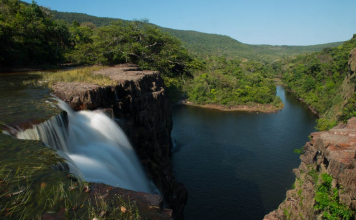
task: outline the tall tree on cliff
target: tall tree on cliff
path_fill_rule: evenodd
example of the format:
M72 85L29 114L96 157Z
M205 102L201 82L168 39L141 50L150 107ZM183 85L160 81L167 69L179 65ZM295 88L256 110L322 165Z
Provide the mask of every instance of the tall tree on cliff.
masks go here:
M82 31L81 36L87 36L91 37L92 41L80 41L76 42L75 49L69 53L67 57L71 62L78 63L98 63L106 65L110 65L129 62L137 64L143 69L159 70L163 75L171 77L187 75L190 75L190 69L193 67L194 61L188 54L187 50L182 47L179 40L163 32L144 21L122 22L123 21L115 22L108 26L101 27L91 33L88 27L71 27L72 34L78 35L78 31Z

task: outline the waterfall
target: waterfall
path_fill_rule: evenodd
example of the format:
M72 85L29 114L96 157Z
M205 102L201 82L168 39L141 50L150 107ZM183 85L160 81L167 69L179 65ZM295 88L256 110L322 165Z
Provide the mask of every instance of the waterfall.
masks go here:
M69 166L70 172L74 173L89 182L97 182L132 190L151 193L156 191L155 187L149 182L133 149L128 139L120 127L111 119L104 114L100 112L85 111L75 112L65 103L58 99L58 107L67 112L53 117L49 120L43 123L34 126L30 129L18 131L16 136L20 139L31 139L43 141L47 146L56 150L60 155L66 159Z

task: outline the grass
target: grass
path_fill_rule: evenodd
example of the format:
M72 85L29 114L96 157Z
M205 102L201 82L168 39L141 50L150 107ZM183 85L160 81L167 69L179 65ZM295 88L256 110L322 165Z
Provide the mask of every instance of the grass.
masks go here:
M101 70L108 67L98 66L93 66L89 67L84 67L68 70L53 72L35 72L29 73L33 75L37 75L41 78L38 80L32 80L25 83L46 86L51 87L57 82L72 82L93 83L102 86L114 85L114 83L109 77L99 74L94 74L95 71Z
M40 142L37 141L19 140L0 133L0 219L17 219L21 220L34 219L41 219L42 215L46 214L50 215L61 216L65 219L91 219L95 218L100 219L141 219L137 206L119 195L116 195L110 199L104 199L100 194L88 192L90 188L90 184L77 178L69 173L62 171L57 171L50 167L58 163L62 163L63 159L58 156L54 151L46 147Z

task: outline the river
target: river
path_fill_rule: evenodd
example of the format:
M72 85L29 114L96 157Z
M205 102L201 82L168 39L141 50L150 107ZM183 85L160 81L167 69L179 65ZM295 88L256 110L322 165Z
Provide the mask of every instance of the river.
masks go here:
M286 191L291 188L295 178L292 169L298 167L300 162L299 156L292 151L301 147L308 141L308 135L315 130L316 116L303 104L286 91L281 86L277 86L277 94L282 100L285 106L282 110L275 113L238 112L227 112L190 106L178 106L173 108L173 127L172 136L174 141L173 158L173 168L177 179L187 187L189 194L188 202L184 212L186 220L201 219L263 219L264 215L275 209L285 198Z

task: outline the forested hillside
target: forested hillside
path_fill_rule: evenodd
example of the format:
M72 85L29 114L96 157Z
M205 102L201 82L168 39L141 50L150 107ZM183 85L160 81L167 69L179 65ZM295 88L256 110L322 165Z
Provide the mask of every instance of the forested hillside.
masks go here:
M320 118L318 124L318 130L326 130L336 125L338 121L345 121L351 117L356 116L355 107L355 96L354 92L356 83L354 76L350 77L350 71L348 65L350 51L356 47L356 34L352 39L337 47L324 49L320 52L304 55L300 55L293 59L285 59L273 64L276 73L282 76L283 81L292 92L320 114Z
M76 21L79 23L85 23L89 22L93 23L96 27L107 26L116 21L125 21L121 19L112 18L98 17L85 14L81 13L70 12L59 12L55 10L52 10L51 13L54 17L55 19L64 20L70 24Z
M172 35L177 37L182 40L184 46L193 54L199 57L214 56L222 56L266 62L274 61L278 59L297 55L303 53L307 53L320 51L324 48L338 46L343 42L337 42L333 43L309 46L282 46L260 45L251 45L242 43L228 36L213 34L209 34L193 31L186 31L163 28L164 31L166 31Z
M173 36L179 38L182 42L184 47L193 55L202 58L206 58L206 56L226 56L231 58L246 59L266 62L267 61L273 61L277 59L293 56L303 53L317 52L327 47L333 47L341 45L343 42L339 42L309 46L282 46L260 45L251 45L242 43L227 36L215 34L210 34L194 31L176 30L157 26L157 27ZM98 27L108 25L114 21L124 21L120 19L106 18L97 17L79 13L74 13L51 11L56 19L63 19L69 23L73 23L73 21L77 21L80 23L92 23ZM157 25L151 24L151 25L155 26Z
M280 100L275 97L275 86L272 80L273 76L273 70L267 62L300 53L321 50L324 46L340 45L338 43L305 47L257 45L247 45L226 36L189 31L182 31L159 27L151 24L146 21L125 21L118 19L96 17L78 13L65 13L53 11L39 6L35 3L29 4L23 4L16 0L1 0L0 29L0 45L2 49L0 53L0 67L17 67L60 63L113 65L127 62L138 64L141 68L160 71L166 83L172 101L184 97L197 104L214 104L228 107L237 105L270 104L280 107ZM276 71L284 70L284 79L292 90L323 115L331 105L330 99L333 89L337 88L346 74L343 69L349 48L353 41L349 41L336 49L325 49L321 52L302 56L295 59L290 58L274 62L273 66ZM308 73L312 71L320 71L326 76L322 79L315 78L318 72ZM332 77L324 73L326 67L332 70ZM292 76L295 71L300 73L299 77ZM332 64L326 65L328 60L333 60ZM322 84L326 82L327 88ZM303 75L306 70L307 75Z

